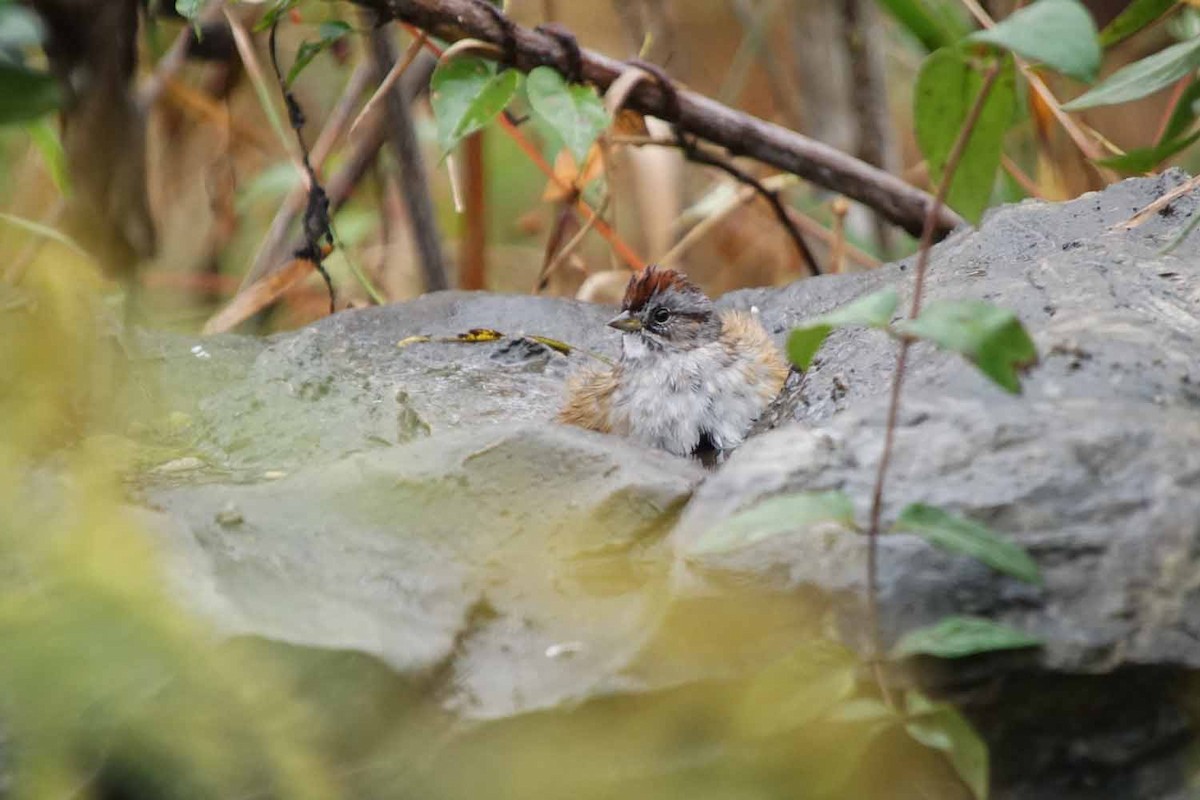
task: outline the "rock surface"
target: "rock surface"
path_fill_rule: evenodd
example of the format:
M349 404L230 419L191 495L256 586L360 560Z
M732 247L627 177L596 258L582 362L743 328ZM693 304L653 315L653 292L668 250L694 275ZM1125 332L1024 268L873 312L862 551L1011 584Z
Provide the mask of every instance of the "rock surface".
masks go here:
M550 758L579 782L561 796L643 795L654 787L691 787L691 796L724 797L780 777L814 786L803 766L757 753L738 783L715 767L739 751L724 728L730 712L688 692L748 679L834 622L848 645L862 646L863 540L800 529L718 558L694 556L689 545L735 512L782 491L840 489L850 494L864 520L881 443L895 346L877 331L836 331L805 379L789 424L751 440L714 474L635 444L549 425L567 372L583 361L522 338L485 343L397 343L417 335L448 337L479 327L549 337L610 357L618 349L604 309L567 301L450 292L391 307L341 314L302 331L265 340L149 338L145 344L198 469L152 472L141 492L145 504L165 512L164 533L182 596L228 631L306 647L355 651L378 658L452 719L485 721L449 752ZM994 211L978 232L959 232L934 250L926 299L980 298L1016 311L1043 356L1018 398L1000 391L962 360L919 344L912 352L884 514L886 523L908 502L930 502L984 522L1028 548L1044 573L1043 586L1024 585L902 533L881 538L880 608L887 641L953 613L985 615L1041 637L1042 648L952 662L920 662L892 677L958 700L992 746L995 798L1183 797L1191 721L1179 694L1193 685L1200 659L1200 233L1166 256L1158 253L1197 209L1193 194L1131 231L1118 224L1186 178L1179 172L1127 182L1062 205L1027 203ZM795 323L887 285L909 292L909 261L862 275L830 277L728 295L721 304L756 308L781 340ZM428 789L426 796L477 796L481 785L465 778ZM535 782L487 788L495 797L557 794ZM551 745L583 730L592 750L575 758ZM907 796L856 774L858 796ZM689 748L665 721L668 710L692 720Z

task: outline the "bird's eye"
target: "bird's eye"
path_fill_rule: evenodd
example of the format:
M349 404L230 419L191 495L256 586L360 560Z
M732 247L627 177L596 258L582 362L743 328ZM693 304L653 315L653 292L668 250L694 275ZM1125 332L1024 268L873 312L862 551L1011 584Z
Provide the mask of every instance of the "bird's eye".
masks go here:
M660 325L666 323L670 317L670 313L665 307L659 307L652 312L652 321Z

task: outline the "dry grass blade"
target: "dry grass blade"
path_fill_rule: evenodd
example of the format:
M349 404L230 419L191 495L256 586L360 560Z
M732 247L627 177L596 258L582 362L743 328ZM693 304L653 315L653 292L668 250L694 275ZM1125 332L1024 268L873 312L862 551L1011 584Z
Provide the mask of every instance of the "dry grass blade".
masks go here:
M245 28L228 7L223 11L231 29L237 50L257 95L260 104L283 149L300 175L305 188L309 188L309 178L293 143L293 137L288 134L272 100L273 94L267 83L249 34Z
M1137 212L1126 221L1115 226L1114 229L1123 229L1127 230L1141 225L1162 209L1181 197L1190 193L1200 187L1200 175L1194 177L1170 192L1164 195Z
M606 193L599 206L595 215L584 224L566 244L561 247L539 274L532 291L535 295L544 289L548 280L566 261L579 247L589 232L595 228L595 224L606 213L611 201L611 195Z
M248 287L267 273L281 256L276 255L287 235L290 225L303 208L308 194L308 186L302 183L291 189L276 214L267 233L259 247L253 264L242 280L242 288ZM370 66L364 63L355 70L312 148L310 158L314 170L321 170L346 126L358 97L365 89L372 77L373 71ZM381 141L375 124L372 129L371 146L377 147Z
M249 287L243 290L223 309L206 323L202 331L203 336L228 332L275 301L287 290L302 279L312 273L314 266L312 262L304 259L293 259L280 269L269 274Z
M833 240L831 248L830 263L830 272L835 275L844 272L843 268L847 242L846 237L845 223L849 210L849 204L845 197L835 198L831 206L832 212L834 217L832 231Z
M1092 161L1103 159L1104 155L1093 140L1088 137L1077 123L1062 109L1061 105L1049 88L1024 59L1014 56L1015 63L1029 85L1045 104L1060 125L1083 154ZM986 10L975 0L960 0L971 14L984 28L993 28L996 23ZM1110 170L1093 164L1091 165L1106 182L1111 183L1120 179Z
M422 31L418 37L409 45L401 60L395 64L351 124L347 136L353 137L364 118L371 114L396 84L419 54L428 38L428 34Z

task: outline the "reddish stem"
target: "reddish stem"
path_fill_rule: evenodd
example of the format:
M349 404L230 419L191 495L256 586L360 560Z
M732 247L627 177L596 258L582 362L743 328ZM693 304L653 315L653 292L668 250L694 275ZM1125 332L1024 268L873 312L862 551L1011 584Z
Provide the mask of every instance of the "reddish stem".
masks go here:
M895 705L883 678L881 666L881 641L878 610L878 543L885 481L892 457L903 383L912 340L904 338L900 343L892 384L885 431L885 439L873 489L868 536L868 623L871 639L872 661L877 682L887 704ZM986 101L1001 71L1002 62L997 61L988 71L949 155L936 193L925 218L915 270L913 296L908 318L914 320L920 313L930 251L940 212L960 161L981 114Z

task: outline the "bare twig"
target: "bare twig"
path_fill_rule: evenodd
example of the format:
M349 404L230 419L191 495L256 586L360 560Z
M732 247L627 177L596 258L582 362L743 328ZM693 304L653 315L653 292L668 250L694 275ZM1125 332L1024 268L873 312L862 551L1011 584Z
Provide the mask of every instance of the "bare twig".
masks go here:
M243 301L242 296L255 291L258 301L265 297L272 299L311 271L311 263L302 259L291 259L278 263L274 262L250 285L241 287L238 294L227 307L214 316L204 328L204 333L215 333L232 329L265 306L266 302ZM339 171L328 180L325 188L330 204L330 210L333 214L344 204L376 158L384 140L382 121L373 120L366 123L359 139L354 142ZM287 245L292 252L303 246L303 241L297 236ZM302 264L308 265L306 272L300 268ZM264 287L261 291L257 288L260 284Z
M1200 175L1197 175L1175 189L1159 198L1137 212L1129 220L1112 227L1124 229L1131 229L1144 223L1156 213L1179 198L1190 193L1200 187Z
M292 143L292 139L287 133L275 107L271 92L267 86L264 74L255 52L253 43L248 33L231 9L225 8L224 13L231 29L237 50L257 95L260 104L283 149L306 184L306 189L309 177L305 168Z
M808 235L813 236L832 249L835 243L835 233L815 219L793 208L788 207L788 212L794 223ZM848 241L843 241L845 258L866 269L875 269L883 265L879 259L860 249Z
M844 197L837 197L832 204L832 212L834 217L832 230L834 238L830 258L830 273L835 274L843 273L843 263L846 247L846 239L845 222L850 206Z
M459 256L459 288L470 290L481 290L486 287L487 261L487 179L484 156L484 131L478 131L465 139L463 146L464 159L463 168L464 207L461 219L465 228Z
M307 186L298 185L289 192L276 214L258 250L253 264L244 277L241 284L243 289L258 280L272 269L285 263L283 249L289 228L303 207L307 192ZM362 64L353 73L312 148L310 157L313 168L320 171L341 135L360 96L374 76L374 69L368 65ZM373 131L376 150L379 145L379 125ZM370 146L371 137L364 137Z
M411 224L411 235L417 250L419 263L426 291L449 289L446 266L441 248L438 223L429 191L428 179L409 104L401 92L394 89L386 94L385 101L387 137L394 156L400 168L400 184ZM389 72L396 59L389 28L376 24L382 19L368 13L366 21L374 27L370 35L372 57L380 74Z
M877 681L889 706L893 702L882 675L880 635L878 612L878 547L885 482L892 455L901 397L911 340L905 337L900 343L887 414L884 443L873 488L868 533L868 623ZM935 233L937 211L944 203L963 153L977 124L985 103L1001 71L1001 63L997 62L989 69L946 162L943 174L923 229L916 262L912 300L908 317L914 320L920 313L929 256Z
M752 188L767 200L778 219L792 240L801 257L813 274L821 274L821 269L800 232L793 224L777 193L766 188L759 180L737 167L730 161L704 149L693 139L689 139L677 123L673 128L676 144L688 160L720 169L738 181ZM675 118L681 117L679 91L661 68L646 62L640 62L633 65L654 77L664 95L668 115Z
M594 216L581 226L571 239L562 246L540 272L532 292L536 294L544 290L550 277L556 272L579 247L589 232L593 230L597 221L601 219L609 207L612 194L607 192L599 205Z
M336 298L332 279L324 265L327 247L332 248L336 241L328 196L311 163L310 152L302 134L305 118L299 103L290 90L279 63L277 48L278 21L270 27L268 39L269 55L279 90L284 98L288 113L288 119L301 154L301 165L308 184L308 198L302 222L304 241L303 246L293 253L296 258L309 260L325 282L329 296L329 314L335 313Z
M1021 187L1024 191L1032 197L1043 200L1046 199L1045 195L1033 180L1008 156L1002 154L1001 159L1001 163L1003 168Z
M857 137L855 155L872 165L885 170L896 170L899 159L897 153L887 94L886 68L884 64L884 43L880 41L880 28L873 0L842 0L842 31L843 47L850 63L851 79L848 89ZM873 214L875 241L880 251L886 255L891 251L894 238L892 230L880 215Z
M680 126L683 131L727 148L732 154L748 156L852 198L876 210L911 233L919 233L931 200L928 194L879 169L824 144L730 108L689 90L678 90L679 104L676 114L668 112L666 95L659 85L643 81L631 93L628 107L641 113L653 115ZM483 4L465 0L353 0L389 18L398 18L448 42L475 37L503 47L510 44L514 57L514 66L525 71L544 64L569 71L562 45L556 37L512 24L502 26ZM581 77L604 92L628 66L620 62L590 50L581 50ZM937 234L944 234L963 222L957 214L943 207L937 215Z

